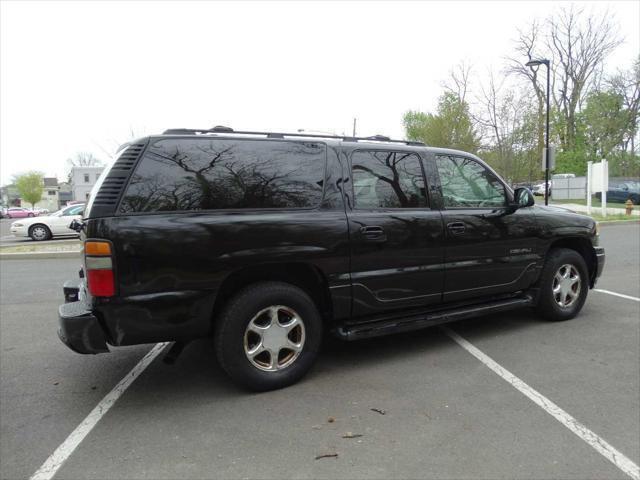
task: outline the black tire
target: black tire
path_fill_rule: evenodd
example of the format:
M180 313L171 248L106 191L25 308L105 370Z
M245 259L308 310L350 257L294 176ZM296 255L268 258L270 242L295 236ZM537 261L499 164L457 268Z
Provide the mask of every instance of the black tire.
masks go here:
M52 236L50 229L46 225L40 224L36 224L31 226L29 230L29 236L35 241L42 241L50 239Z
M254 284L242 290L227 303L216 321L214 332L214 344L218 360L221 366L236 384L254 391L264 391L282 388L295 383L307 373L313 364L321 344L323 327L321 318L313 301L304 291L290 284L279 282L264 282ZM258 313L273 306L285 306L295 311L303 324L304 332L304 342L301 350L290 364L279 370L265 371L252 363L245 352L245 333L249 324Z
M588 270L584 258L575 250L564 248L554 248L548 254L538 284L540 290L536 312L547 320L554 321L562 321L574 318L581 310L585 302L589 288L589 279ZM556 275L564 265L570 265L574 267L580 277L580 288L574 301L569 305L563 307L558 303L559 301L553 291ZM567 268L562 271L566 272Z

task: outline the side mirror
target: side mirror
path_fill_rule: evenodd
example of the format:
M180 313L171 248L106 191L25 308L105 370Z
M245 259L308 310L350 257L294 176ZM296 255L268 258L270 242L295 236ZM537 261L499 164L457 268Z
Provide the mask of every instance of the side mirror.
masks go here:
M71 224L67 227L79 233L83 228L84 227L84 223L75 219L70 223Z
M514 205L515 209L533 206L535 203L535 199L532 193L527 187L521 187L514 190Z

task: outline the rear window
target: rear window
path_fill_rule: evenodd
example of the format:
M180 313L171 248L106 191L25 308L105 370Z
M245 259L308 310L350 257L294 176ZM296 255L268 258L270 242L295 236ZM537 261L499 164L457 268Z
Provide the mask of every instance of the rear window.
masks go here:
M311 208L319 205L323 194L326 156L326 149L323 143L247 140L204 139L158 139L148 147L128 186L120 206L120 213L169 211L259 208Z

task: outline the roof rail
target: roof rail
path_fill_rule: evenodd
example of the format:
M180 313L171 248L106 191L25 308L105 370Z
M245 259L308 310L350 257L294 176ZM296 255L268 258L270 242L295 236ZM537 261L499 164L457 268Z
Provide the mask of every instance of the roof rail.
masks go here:
M411 146L425 146L424 142L416 141L391 139L387 136L377 135L366 137L341 136L337 135L321 134L295 133L266 132L254 131L234 131L232 128L224 126L216 126L210 129L186 129L182 128L176 129L169 129L164 131L162 135L191 135L215 133L228 134L251 135L263 135L269 138L302 137L307 138L328 138L341 140L347 142L370 141L374 141L405 144Z

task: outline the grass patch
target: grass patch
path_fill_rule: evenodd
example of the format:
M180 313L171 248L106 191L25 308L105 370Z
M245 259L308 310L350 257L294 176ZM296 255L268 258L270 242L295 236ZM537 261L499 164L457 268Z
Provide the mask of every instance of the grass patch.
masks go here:
M569 199L557 200L552 198L550 202L557 204L575 204L587 206L587 202L586 199ZM625 208L625 203L615 203L607 201L607 208ZM594 196L592 199L592 207L601 207L601 201ZM635 205L634 208L638 208Z
M0 246L0 253L39 253L62 252L80 252L81 247L80 242L75 243L67 243L62 245L50 244L41 245L37 244L22 245Z
M640 217L636 215L635 216L631 215L620 214L608 215L604 217L598 214L589 215L598 222L607 221L640 221Z

